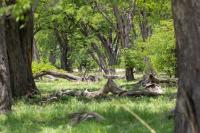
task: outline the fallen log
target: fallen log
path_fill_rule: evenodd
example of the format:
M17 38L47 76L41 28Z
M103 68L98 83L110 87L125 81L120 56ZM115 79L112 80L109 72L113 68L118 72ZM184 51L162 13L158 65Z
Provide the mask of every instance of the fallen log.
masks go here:
M125 77L126 76L118 75L104 75L102 76L106 79L124 79Z
M60 78L65 79L72 81L80 81L83 79L81 77L73 75L73 74L68 73L64 72L50 71L43 71L39 73L35 75L34 74L34 79L37 79L46 75L50 75L56 78Z
M93 82L100 81L100 77L98 76L89 75L89 76L83 78L83 77L76 76L72 74L64 72L50 71L43 71L34 75L34 79L38 79L42 77L49 78L47 79L54 80L58 80L59 78L66 79L72 81L89 81Z
M160 83L173 84L177 84L178 80L179 79L158 79Z
M105 120L105 118L99 114L95 112L79 112L75 113L69 114L70 122L69 121L70 125L71 125L73 126L79 124L81 122L87 121L94 120L98 122Z
M160 79L156 77L152 74L150 74L148 78L145 76L144 76L142 80L141 80L136 84L139 84L143 86L144 86L149 83L154 83L158 84L162 83L171 84L177 84L177 81L179 80L175 79Z
M88 81L95 82L100 81L100 77L98 76L91 75L87 76L85 78L85 75L82 79L82 81Z
M80 90L68 90L70 89L60 91L60 92L55 93L49 96L42 101L42 103L46 103L47 102L59 100L61 97L68 96L83 97L91 99L92 98L96 98L108 95L110 92L112 95L119 96L132 96L136 97L143 96L159 96L164 94L164 92L158 84L152 83L147 84L143 89L131 90L127 90L129 91L124 90L119 87L118 86L112 79L108 79L107 83L106 83L102 89L96 91Z

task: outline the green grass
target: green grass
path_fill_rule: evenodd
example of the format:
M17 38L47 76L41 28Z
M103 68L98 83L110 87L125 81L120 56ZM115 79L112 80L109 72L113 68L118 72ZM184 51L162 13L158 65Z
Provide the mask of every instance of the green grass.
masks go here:
M175 101L170 99L171 94L177 90L172 87L166 87L166 95L154 98L145 97L133 98L111 97L94 100L89 100L72 97L67 97L62 99L62 100L51 103L45 105L41 105L29 102L26 100L17 100L14 104L12 113L7 114L9 115L0 116L0 132L5 133L149 133L148 129L147 129L136 119L128 112L121 107L122 105L134 112L138 115L152 127L158 133L169 133L173 132L173 120L169 120L167 117L168 112L174 107ZM47 95L55 91L63 89L87 89L96 90L100 88L104 85L106 81L104 80L97 83L58 81L51 82L43 81L37 82L37 85L43 95ZM83 122L75 126L70 126L68 116L69 114L78 111L93 111L99 113L107 119L105 121L99 122L91 121ZM133 82L128 83L122 80L117 80L118 85L128 88L131 88Z

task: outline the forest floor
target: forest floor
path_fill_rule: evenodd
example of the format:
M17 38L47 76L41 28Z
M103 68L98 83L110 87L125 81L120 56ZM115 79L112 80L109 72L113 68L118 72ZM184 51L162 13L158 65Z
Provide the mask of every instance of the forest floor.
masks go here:
M167 91L163 96L155 97L136 97L138 98L130 97L118 97L110 96L98 99L87 99L72 97L65 97L57 101L41 105L31 100L27 101L27 99L17 100L14 104L12 109L12 113L5 116L0 116L0 132L5 133L149 133L150 131L146 128L132 115L125 110L127 109L135 113L147 123L158 133L169 133L173 132L174 125L173 120L169 120L168 117L169 112L174 108L175 104L175 99L171 99L174 92L176 92L176 87L161 86ZM72 82L64 80L60 80L58 81L42 81L36 82L39 90L41 91L42 96L48 95L56 91L64 89L82 89L97 90L103 87L107 80L103 80L99 82ZM92 121L86 121L74 126L70 126L68 114L80 111L87 111L96 112L103 116L106 119L100 122ZM115 80L117 84L125 89L131 89L133 84L138 81L131 82L127 82L121 79L119 80Z

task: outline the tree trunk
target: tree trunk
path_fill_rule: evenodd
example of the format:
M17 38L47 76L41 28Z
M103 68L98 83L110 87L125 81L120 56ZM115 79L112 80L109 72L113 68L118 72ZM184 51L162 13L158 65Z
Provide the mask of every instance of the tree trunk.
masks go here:
M126 80L128 81L132 81L136 78L134 78L134 73L133 68L129 67L130 68L126 68Z
M66 45L60 45L61 55L61 61L60 59L61 63L61 68L69 72L73 72L71 60L69 58L69 47Z
M200 13L200 0L173 0L173 8L175 27L176 36L177 44L177 53L178 61L177 59L178 69L178 76L179 80L178 87L179 85L178 91L176 107L175 116L175 133L200 133L200 43L199 45L200 39L200 17L199 19Z
M114 14L116 18L117 24L118 33L117 33L120 39L120 44L121 42L122 48L124 48L129 49L131 46L131 32L133 29L133 24L132 20L133 16L133 12L134 6L130 9L132 10L125 11L122 13L121 13L117 4L114 4L113 9ZM125 57L126 67L127 67L126 70L126 77L127 81L131 81L134 80L133 69L135 69L131 66L128 66L127 63L128 61Z
M5 113L11 110L11 96L10 79L9 68L8 64L8 60L6 48L5 32L4 25L4 18L2 17L0 17L0 114L3 113Z
M35 39L33 39L33 56L32 54L33 58L32 56L33 60L34 61L39 63L40 62L40 58L39 53Z
M92 51L89 51L89 53L93 59L103 71L105 74L109 74L109 71L107 67L106 63L104 59L101 55L97 54L98 53L94 50L90 50Z
M32 95L32 94L37 92L37 91L34 80L33 79L31 66L32 60L33 37L33 15L31 11L27 11L24 15L26 19L24 21L16 22L15 18L11 16L6 18L5 27L5 34L9 64L10 71L11 87L12 93L14 97L19 97L27 95Z
M53 65L55 66L56 62L56 55L54 50L50 50L49 57L49 62Z
M70 55L70 50L68 38L68 34L63 32L61 32L56 28L54 29L55 35L59 43L59 46L61 54L60 60L61 66L61 68L69 72L73 72L72 65L72 61L69 59ZM56 23L55 25L57 25Z

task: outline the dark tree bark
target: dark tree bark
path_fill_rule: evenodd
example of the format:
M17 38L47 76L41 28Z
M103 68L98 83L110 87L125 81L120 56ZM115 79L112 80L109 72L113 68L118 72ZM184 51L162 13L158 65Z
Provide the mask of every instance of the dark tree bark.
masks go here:
M23 21L16 22L16 17L15 19L12 15L8 17L6 17L5 24L5 35L7 50L9 62L10 76L12 94L15 97L27 96L35 94L37 90L32 74L31 64L32 62L33 34L33 15L31 10L28 10L23 14L25 18ZM14 4L15 4L15 1L7 1L7 5Z
M61 68L69 72L73 72L72 65L72 63L70 59L69 58L69 51L70 51L68 46L67 45L63 45L61 46L60 44L61 56L61 61L60 59L61 63Z
M4 23L4 18L2 17L0 17L0 114L3 113L5 113L11 110L11 96L10 79L9 69L8 60L6 46L5 34ZM0 5L1 7L1 2Z
M61 32L56 28L54 29L55 35L59 43L59 46L61 54L60 60L61 66L61 68L69 72L72 72L73 71L72 66L72 61L70 59L70 50L68 38L68 34L63 32Z
M131 47L131 32L133 28L132 26L133 24L132 19L133 15L134 5L133 6L129 11L123 11L123 13L121 13L117 4L114 4L113 9L114 14L116 18L117 23L118 35L119 36L122 47L123 48L127 48L127 49ZM131 81L134 80L134 76L133 69L135 69L131 66L126 65L126 75L125 73L127 81Z
M178 69L178 76L179 80L178 87L178 91L176 107L175 116L175 133L200 133L200 43L200 4L200 0L173 0L173 10L175 26L176 37L177 45L177 53L178 61L177 59Z
M126 68L126 80L129 81L133 81L135 79L134 76L134 69L132 68Z
M95 43L91 43L91 46L93 50L89 51L91 56L95 62L99 65L104 72L105 74L109 74L110 73L106 63L106 59L105 61L106 58L101 52L100 50Z
M118 58L119 52L119 43L117 42L119 38L118 38L117 34L114 40L113 41L112 36L113 34L111 28L109 32L109 36L107 39L101 32L97 33L97 36L101 42L102 47L105 49L107 57L108 57L108 66L111 67L109 70L110 73L112 74L116 73L115 72L114 66L117 65Z
M147 11L145 6L142 8L144 9L140 10L139 21L140 19L140 28L142 37L144 42L147 40L151 33L151 28L148 23L148 18L149 14L148 16L149 13ZM144 5L146 4L146 0L142 1L144 2Z

